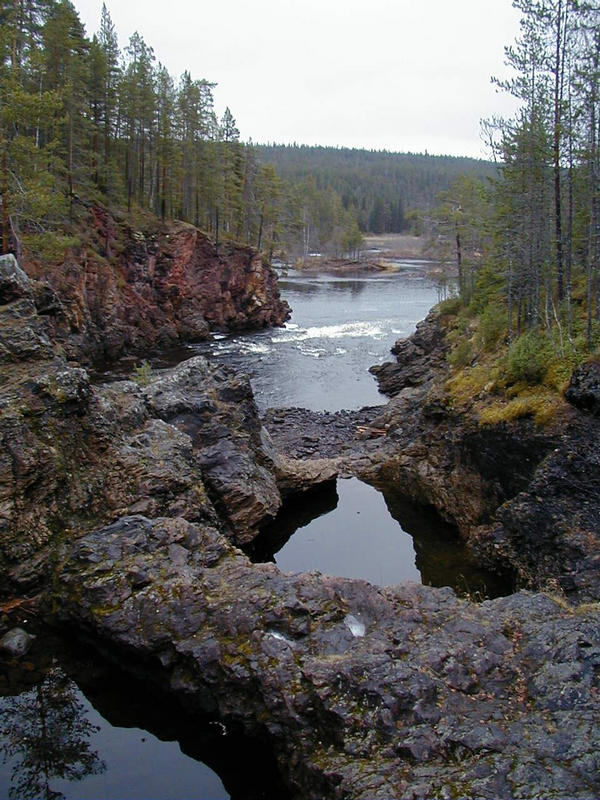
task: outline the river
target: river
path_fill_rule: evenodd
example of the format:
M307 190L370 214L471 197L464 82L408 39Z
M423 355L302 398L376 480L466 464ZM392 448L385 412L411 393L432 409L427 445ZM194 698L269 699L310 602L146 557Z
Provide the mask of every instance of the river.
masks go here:
M339 275L306 273L292 269L280 271L281 294L293 310L291 319L284 328L239 335L217 335L216 341L190 346L190 352L201 353L225 362L249 374L259 408L296 406L316 410L335 411L385 403L385 399L378 391L374 378L368 371L369 367L390 358L390 348L397 339L410 335L417 323L439 299L441 290L428 276L428 262L404 262L398 271Z

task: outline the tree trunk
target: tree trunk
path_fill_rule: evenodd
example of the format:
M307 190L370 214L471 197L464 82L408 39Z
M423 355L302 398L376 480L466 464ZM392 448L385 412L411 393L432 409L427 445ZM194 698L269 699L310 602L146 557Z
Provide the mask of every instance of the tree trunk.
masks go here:
M562 6L562 0L558 0L556 27L556 40L554 74L554 115L553 138L555 234L556 240L556 266L558 299L562 302L564 298L564 274L562 228L561 168L560 160L562 101L563 67L564 60Z

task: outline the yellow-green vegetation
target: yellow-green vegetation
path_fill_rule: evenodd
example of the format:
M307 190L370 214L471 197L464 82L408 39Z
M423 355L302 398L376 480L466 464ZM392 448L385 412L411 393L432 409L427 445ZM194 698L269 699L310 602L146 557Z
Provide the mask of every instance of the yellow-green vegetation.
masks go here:
M597 354L597 349L590 350L583 335L566 339L559 328L554 328L552 336L546 330L532 329L507 341L507 316L501 304L489 303L481 313L476 313L473 304L467 307L461 305L460 300L454 298L439 305L447 326L447 338L451 346L447 359L452 371L444 386L448 406L458 412L472 409L478 416L480 425L494 425L530 416L539 427L549 424L565 406L564 393L573 370L579 363Z
M479 415L480 425L494 425L504 422L508 422L523 417L531 416L540 427L551 421L559 408L563 405L564 401L556 395L545 394L543 395L533 395L518 397L506 402L494 402L482 409Z
M149 384L152 377L152 368L148 361L145 360L134 369L130 378L141 386L145 386Z

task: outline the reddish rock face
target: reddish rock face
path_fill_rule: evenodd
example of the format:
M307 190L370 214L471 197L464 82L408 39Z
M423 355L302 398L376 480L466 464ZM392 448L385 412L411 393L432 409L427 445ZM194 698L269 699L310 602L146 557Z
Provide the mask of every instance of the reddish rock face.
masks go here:
M190 306L199 310L212 327L222 330L252 329L280 325L289 317L289 306L280 300L275 272L263 265L259 254L248 247L221 245L217 254L214 244L196 228L179 223L158 240L159 248L153 268L155 285L166 302L171 304L175 318L184 318Z
M125 223L119 223L104 210L96 208L91 211L87 245L69 253L62 264L50 266L31 262L24 267L31 278L46 281L45 292L54 294L51 313L46 317L51 339L61 342L67 355L81 359L102 356L115 357L130 352L143 352L159 346L207 338L211 329L229 331L283 325L291 310L280 298L274 271L263 265L260 256L250 248L226 244L217 249L208 237L193 226L182 223L163 224L153 223L154 227L135 231Z

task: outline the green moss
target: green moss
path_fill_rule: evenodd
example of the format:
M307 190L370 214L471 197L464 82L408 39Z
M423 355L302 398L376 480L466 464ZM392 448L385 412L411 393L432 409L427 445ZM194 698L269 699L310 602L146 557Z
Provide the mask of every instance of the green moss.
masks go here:
M494 391L496 387L493 371L483 365L477 365L471 368L464 368L454 373L444 386L444 391L451 406L457 409L469 406L479 397Z

